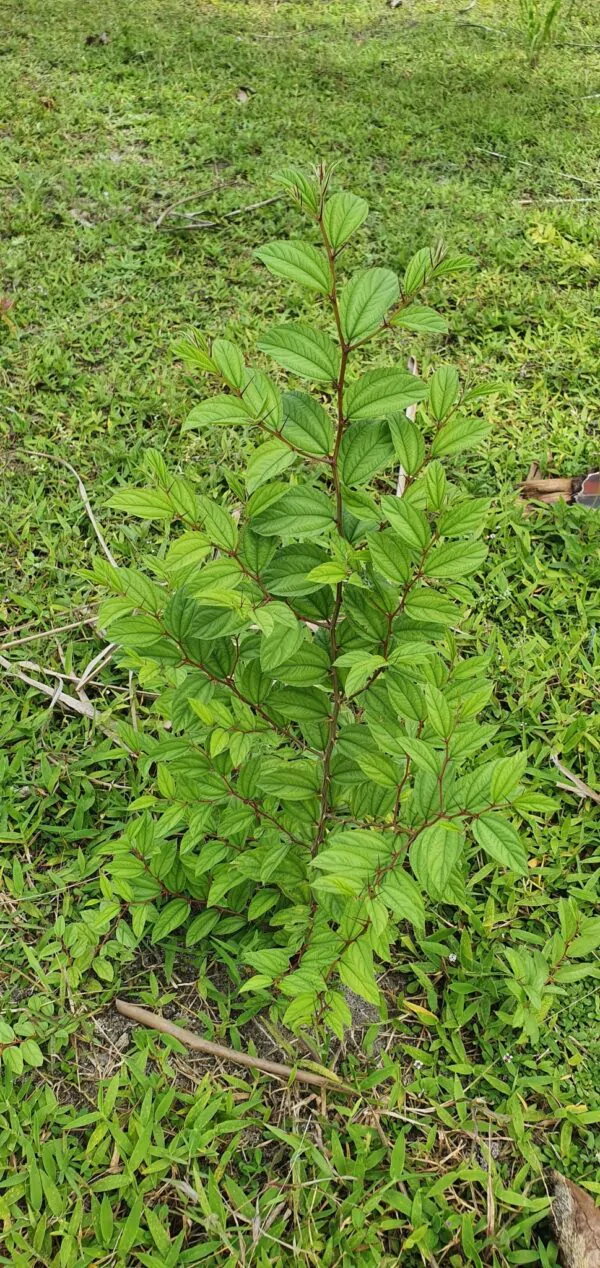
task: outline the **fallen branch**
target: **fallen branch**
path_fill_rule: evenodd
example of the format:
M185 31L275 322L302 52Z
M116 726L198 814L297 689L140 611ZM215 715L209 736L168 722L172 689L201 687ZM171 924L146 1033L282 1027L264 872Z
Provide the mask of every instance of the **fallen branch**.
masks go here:
M599 182L596 180L584 178L575 174L558 170L553 174L559 177L573 181L582 185L593 186L597 186ZM475 152L488 155L496 158L511 161L507 154L478 146L473 146ZM530 160L515 159L515 165L532 168L539 166Z
M556 755L552 755L551 759L556 768L571 782L567 783L558 783L557 786L583 799L590 799L600 805L600 793L592 789L573 772L563 764L561 762Z
M57 687L51 687L37 679L31 677L18 669L4 657L0 655L0 666L9 674L25 684L36 689L50 699L52 708L57 702L64 708L88 718L92 720L96 720L96 712L89 700L76 698L63 691L59 680Z
M194 213L177 213L177 209L186 203L209 197L213 194L222 190L236 187L240 183L236 180L222 181L217 182L203 190L188 194L178 199L174 202L168 205L160 214L155 222L155 229L160 229L164 221L175 212L180 215L194 215L198 213Z
M96 625L96 617L88 617L64 625L32 633L19 638L13 639L5 643L0 646L0 653L21 645L32 642L61 633L81 628L85 625Z
M173 232L219 228L225 222L281 200L284 194L278 194L220 214L214 212L215 218L204 220L195 218L199 215L198 210L190 212L180 212L176 209L184 203L205 197L222 189L234 188L240 182L232 181L218 184L195 195L188 195L167 207L159 216L155 223L155 228L164 232Z
M103 536L90 503L86 488L79 474L69 461L54 454L26 449L21 449L20 452L32 456L45 459L53 462L57 462L67 468L77 481L79 492L86 512L98 541L106 557L111 565L117 569L117 563L108 546Z
M355 1091L339 1080L335 1074L320 1075L312 1072L256 1057L204 1039L187 1029L174 1024L163 1017L136 1005L117 999L114 1004L118 1012L133 1021L172 1036L188 1048L266 1073L284 1080L296 1079L321 1088L335 1088L340 1091L351 1092Z
M81 675L76 681L76 690L79 692L87 683L91 681L100 670L106 666L117 646L117 643L110 643L100 650L88 664Z

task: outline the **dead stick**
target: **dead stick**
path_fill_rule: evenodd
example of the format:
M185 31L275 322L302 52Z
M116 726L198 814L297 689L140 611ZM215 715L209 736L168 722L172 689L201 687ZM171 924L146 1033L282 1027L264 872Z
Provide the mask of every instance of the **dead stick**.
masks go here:
M60 679L57 690L24 673L11 664L6 658L0 655L0 667L20 681L34 688L51 699L51 707L58 703L66 709L72 711L88 718L92 721L96 719L96 712L89 700L82 701L60 690Z
M69 470L77 482L79 493L87 515L100 545L111 566L117 569L118 565L103 536L91 505L86 488L80 475L70 462L63 458L56 455L22 448L21 452L28 455L57 462Z
M560 761L556 755L551 755L551 759L556 768L571 782L568 784L559 783L557 786L568 791L582 799L592 799L595 803L600 804L600 793L591 788L573 772Z
M284 195L278 195L258 201L222 214L218 220L193 220L194 213L185 213L185 217L191 222L184 224L175 222L172 226L166 224L163 231L174 232L224 227L224 222L230 219L244 215L252 211L271 204L281 200Z
M211 186L201 191L188 194L172 203L163 210L155 222L155 228L159 229L166 218L179 207L185 203L187 203L211 196L212 194L221 190L235 187L238 181L233 180L226 182L217 182Z
M326 1076L256 1057L204 1039L187 1029L174 1024L163 1017L136 1005L117 999L115 1005L118 1012L133 1021L172 1036L187 1047L249 1068L256 1069L288 1081L292 1078L323 1088L336 1088L341 1091L354 1092L351 1088L339 1081L333 1073Z
M14 639L0 646L0 654L17 646L36 641L40 639L50 637L56 634L81 628L85 625L94 625L96 622L96 617L89 617L81 620L72 622L64 625L32 633L22 637Z

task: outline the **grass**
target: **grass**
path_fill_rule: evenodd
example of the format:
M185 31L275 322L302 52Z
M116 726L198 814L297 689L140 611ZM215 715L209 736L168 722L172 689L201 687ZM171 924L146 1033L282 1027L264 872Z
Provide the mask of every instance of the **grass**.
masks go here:
M2 248L0 350L2 653L13 665L27 658L34 676L81 671L99 649L86 570L98 546L65 457L81 474L111 549L120 560L140 559L153 532L105 510L110 491L135 475L150 444L213 488L245 458L237 436L180 440L179 427L198 389L173 362L169 345L188 324L235 337L249 350L279 307L281 289L266 279L252 248L294 228L294 216L278 201L204 232L164 232L154 226L167 207L220 182L236 182L197 199L207 217L262 199L268 175L284 162L337 158L339 182L369 197L372 258L400 269L414 249L441 235L477 266L435 297L451 323L449 339L398 341L398 356L452 359L465 377L506 385L489 400L493 439L463 476L473 489L494 495L492 559L470 626L475 644L494 647L498 719L527 755L555 809L530 817L530 853L540 861L541 883L523 904L490 882L496 955L506 929L524 948L540 946L556 926L556 901L569 894L594 914L598 814L557 787L551 751L598 788L600 729L595 704L600 609L597 516L563 507L525 518L515 505L514 487L534 458L565 475L597 466L598 144L600 21L591 0L577 6L534 74L527 69L513 6L418 0L391 11L378 0L302 4L265 2L71 4L5 6L0 48ZM434 947L408 980L389 974L389 1022L360 1017L342 1052L323 1047L358 1088L355 1102L328 1093L327 1103L185 1054L175 1044L116 1019L111 1002L120 992L189 1022L210 1037L287 1060L289 1041L232 989L221 965L182 952L178 938L140 955L102 881L103 846L122 825L144 783L111 741L6 675L0 696L0 992L2 1016L18 1037L4 1043L0 1097L0 1263L24 1266L306 1264L360 1268L397 1264L555 1264L543 1170L555 1165L596 1193L600 1113L600 1007L591 976L551 998L539 1041L518 1043L518 1032L488 1012L503 977L477 941L473 960L459 929L448 931L449 962ZM108 715L129 715L129 685L105 668L93 693Z

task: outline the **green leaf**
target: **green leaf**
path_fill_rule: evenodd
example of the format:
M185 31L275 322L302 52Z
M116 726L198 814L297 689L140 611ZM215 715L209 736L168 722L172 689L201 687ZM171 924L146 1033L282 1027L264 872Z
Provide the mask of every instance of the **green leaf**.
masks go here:
M389 819L393 812L395 801L395 791L375 785L369 782L355 785L350 789L349 796L350 808L357 821Z
M388 423L395 453L405 472L409 475L414 475L419 471L425 461L425 446L422 434L416 423L403 416L395 418L389 418Z
M237 561L222 555L203 563L200 569L193 573L189 583L189 592L195 597L201 599L206 596L214 596L217 591L221 592L225 590L235 591L243 580L243 572ZM236 607L241 604L241 597L237 596L230 596L231 601L230 606ZM229 603L225 598L224 603Z
M190 482L181 477L173 476L167 476L168 487L167 492L173 509L173 513L180 517L184 522L192 526L196 525L199 519L197 494Z
M341 754L355 762L359 753L366 751L373 753L377 751L372 738L368 729L364 724L352 723L341 727L338 737L335 756Z
M244 385L246 377L246 367L241 353L234 343L226 339L216 338L212 344L211 353L212 359L219 373L230 388L241 390Z
M306 206L313 214L317 214L319 207L319 192L315 182L309 179L302 171L288 165L273 176L273 182L287 190L301 206Z
M438 529L441 536L457 536L470 535L479 531L483 528L490 504L490 500L486 498L468 498L453 503L440 519Z
M292 609L285 604L275 601L271 601L255 609L254 615L257 623L267 638L279 628L297 629L298 621Z
M191 330L187 336L176 341L173 346L173 353L175 357L183 361L188 369L198 369L203 372L214 373L216 368L208 350L208 344L206 338L196 330Z
M365 422L352 423L345 431L340 450L340 461L339 466L341 478L345 485L350 486L367 482L384 467L393 461L394 453L388 426L385 422Z
M253 369L246 372L243 390L243 402L253 420L260 421L273 430L279 429L283 419L282 394L271 378L263 372Z
M100 1205L99 1221L100 1231L102 1235L102 1241L104 1246L109 1246L112 1237L114 1224L113 1215L110 1199L107 1194L104 1194Z
M565 965L558 969L554 977L554 981L558 983L570 983L582 980L588 977L592 977L596 978L600 977L600 966L590 964L588 965Z
M324 228L331 246L337 252L349 239L366 220L369 210L368 203L362 198L347 192L337 192L330 197L325 204L323 215Z
M455 403L459 392L459 378L457 370L450 366L441 366L433 375L429 383L429 407L434 418L438 421L442 421L450 411Z
M328 262L324 253L312 245L298 240L274 241L256 251L256 255L274 275L294 281L325 294L329 293L332 283Z
M426 711L424 697L413 677L394 669L386 674L386 686L392 707L401 718L409 720L418 721L424 720Z
M235 395L221 394L204 400L193 408L183 424L182 432L197 428L243 424L247 425L253 421L252 415L242 400Z
M262 639L260 647L260 661L261 669L265 672L274 671L281 664L290 658L301 646L305 638L305 630L300 622L296 621L295 625L285 628L277 626L271 635Z
M133 1203L125 1221L120 1231L119 1240L119 1256L127 1256L130 1251L139 1241L143 1240L144 1235L141 1226L141 1218L145 1200L143 1196L138 1196Z
M490 423L481 419L473 420L461 415L456 414L443 426L434 438L431 451L434 457L451 456L470 448L474 448L487 438L490 430Z
M474 822L472 826L473 833L478 843L495 861L520 874L527 875L527 855L521 838L510 822L498 814L492 812L481 814Z
M492 801L498 803L508 800L517 790L527 765L527 755L523 753L517 753L511 756L498 760L494 765L491 774L490 790Z
M443 625L451 625L457 621L457 607L444 595L430 588L423 586L418 586L411 589L404 602L404 613L414 621L423 622L432 622Z
M261 974L269 975L271 979L282 976L289 968L290 952L276 946L275 948L265 948L261 950L247 952L244 957L244 962Z
M347 869L354 878L364 882L375 873L381 865L389 860L393 847L393 838L390 833L386 835L374 829L357 829L337 829L330 833L325 847L313 861L313 866L321 870L332 873Z
M333 560L329 560L313 569L309 575L309 579L322 583L326 583L334 585L346 578L347 572L345 566Z
M247 504L246 511L248 519L250 519L261 514L269 507L278 501L289 489L290 485L282 481L276 481L260 487L250 497ZM252 534L255 540L259 540L253 530L251 529Z
M199 913L191 922L186 932L186 936L185 943L186 947L194 946L199 942L205 939L212 930L218 924L220 917L220 912L210 909Z
M1 1054L5 1066L15 1075L20 1076L23 1072L24 1067L23 1054L19 1045L4 1047Z
M182 582L201 570L203 562L211 551L211 544L206 536L198 532L186 532L174 541L169 548L165 560L165 565L170 576Z
M283 1024L293 1032L299 1029L299 1027L307 1025L312 1021L314 1015L316 999L316 991L305 991L293 998L290 1003L283 1017Z
M378 419L401 410L425 397L427 389L420 379L406 371L397 369L371 370L347 386L344 396L344 413L349 420Z
M405 499L388 495L384 495L381 499L381 509L406 548L420 552L425 551L431 540L431 531L427 520L424 514Z
M372 565L384 577L393 583L404 585L409 580L411 560L410 556L398 534L392 529L386 529L380 532L368 532L366 536Z
M338 991L327 991L327 1006L324 1017L326 1023L340 1040L344 1039L345 1032L352 1024L352 1013L343 995Z
M459 579L476 571L480 568L488 553L487 547L481 541L471 543L443 543L435 547L429 555L424 565L424 572L426 576L439 579Z
M16 1038L14 1030L8 1023L0 1019L0 1044L12 1044Z
M436 278L448 276L455 273L471 270L474 266L473 258L465 254L452 256L444 253L435 265L434 274Z
M351 695L362 688L375 671L386 664L385 658L379 655L363 651L350 651L338 657L335 665L345 668L349 668L345 684L345 695Z
M342 486L342 493L343 507L361 523L379 524L381 519L380 511L375 501L369 494Z
M114 508L145 519L174 519L175 511L167 493L160 489L124 489L114 494L109 501L108 505Z
M376 982L373 962L373 955L369 944L365 938L360 938L345 949L339 963L339 973L342 983L368 1002L379 1007L381 996Z
M322 722L329 716L329 698L326 693L320 690L302 689L294 687L281 687L272 691L269 696L269 706L285 718L291 721Z
M306 758L287 760L280 758L267 758L262 761L257 777L259 785L263 792L271 794L281 800L292 801L301 801L319 792L321 784L321 765Z
M447 333L448 327L444 318L433 309L424 305L414 303L409 305L392 318L391 325L420 333Z
M312 536L322 533L334 521L334 504L328 495L321 491L308 485L299 485L290 488L274 505L252 520L252 526L255 532L263 536L301 537Z
M370 268L359 271L351 278L342 291L339 303L342 332L347 342L353 344L371 334L380 327L386 313L399 299L399 283L396 274L386 268Z
M283 397L284 420L282 430L285 437L295 447L315 456L329 455L333 446L333 423L320 403L312 397L301 393L286 393Z
M583 919L579 926L579 936L572 941L569 946L569 955L576 958L588 956L592 952L596 950L600 947L600 917L589 917Z
M299 323L291 323L277 327L273 327L258 343L259 348L274 359L279 365L290 372L317 382L333 383L337 381L340 363L340 350L327 334Z
M371 782L383 788L396 789L400 779L400 770L391 758L382 752L370 753L365 751L357 754L356 760L361 770Z
M434 264L431 248L422 248L411 257L406 269L403 280L403 293L408 296L419 290L429 275L433 272Z
M402 1180L404 1171L406 1152L406 1139L405 1132L409 1129L405 1128L399 1134L394 1144L390 1158L389 1171L391 1180L396 1182Z
M437 750L421 739L404 736L398 736L396 741L411 759L419 770L425 771L439 776L441 756Z
M160 622L153 616L140 614L132 617L121 618L111 622L111 634L114 640L122 645L136 649L141 649L149 647L163 639L163 628Z
M289 467L294 460L294 454L284 442L273 440L265 443L258 447L251 455L248 461L245 477L246 485L249 494L266 482L276 477Z
M296 597L310 594L320 589L324 583L308 579L311 572L317 565L325 562L329 558L320 546L309 543L303 543L280 549L264 573L265 583L272 594L284 597Z
M426 891L437 901L445 900L448 882L462 855L464 844L464 835L442 821L422 830L410 846L410 863L416 878Z
M448 739L452 733L454 726L455 715L442 691L429 683L424 687L424 695L427 707L427 720L436 734L441 738Z
M114 968L112 962L104 957L100 956L96 956L92 962L92 969L102 981L112 982L114 979Z
M442 508L446 495L447 483L446 476L443 465L436 460L429 463L426 469L425 475L425 479L427 494L427 504L430 510L438 511Z
M379 895L395 916L402 920L407 920L419 929L423 928L425 920L424 902L418 887L412 877L398 865L395 869L386 873L379 889Z
M308 686L326 682L329 668L329 656L325 648L314 642L308 642L304 641L291 658L278 664L275 675L279 681L292 686Z
M173 899L161 911L152 929L151 940L153 944L163 939L181 925L188 917L190 910L190 903L183 899Z
M145 1218L154 1243L164 1262L164 1257L169 1253L172 1244L169 1234L165 1228L159 1217L152 1207L146 1204L145 1211Z
M237 544L238 528L231 515L215 500L205 495L199 495L198 499L203 527L210 541L223 550L234 550Z

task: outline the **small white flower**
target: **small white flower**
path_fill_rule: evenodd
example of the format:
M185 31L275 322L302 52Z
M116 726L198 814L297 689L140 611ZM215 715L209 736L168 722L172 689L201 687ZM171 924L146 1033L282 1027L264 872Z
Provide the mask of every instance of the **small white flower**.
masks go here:
M507 1052L508 1053L503 1054L503 1061L506 1063L512 1061L512 1054Z
M414 1061L414 1069L418 1069L422 1068L423 1064L423 1062L418 1059Z
M457 957L456 953L450 953L448 957L449 962L453 964L457 962Z

